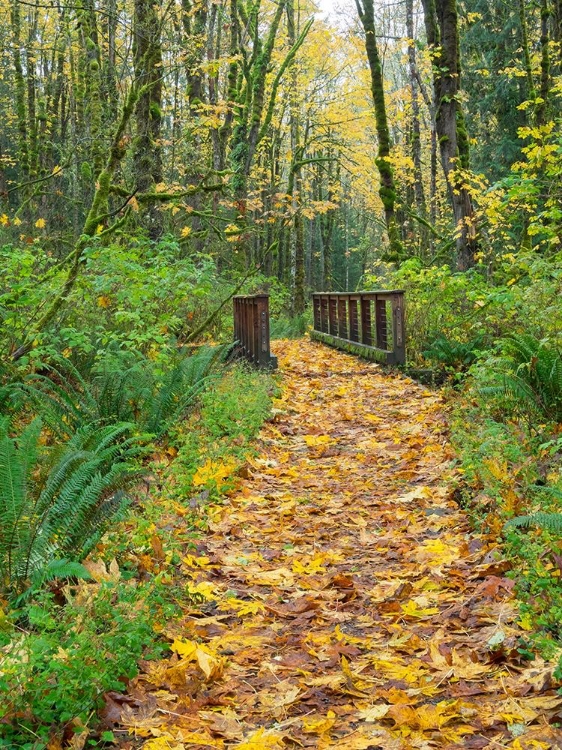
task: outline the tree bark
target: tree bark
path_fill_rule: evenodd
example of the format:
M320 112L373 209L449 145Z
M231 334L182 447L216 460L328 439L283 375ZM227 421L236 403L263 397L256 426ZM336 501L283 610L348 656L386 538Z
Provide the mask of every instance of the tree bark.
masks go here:
M540 14L541 24L540 51L541 49L540 80L540 88L539 101L536 110L536 121L539 126L544 125L547 119L547 115L550 85L549 19L551 14L548 0L541 0Z
M459 98L460 86L460 61L457 7L456 0L422 0L427 38L433 54L433 79L436 113L436 125L443 167L456 226L457 268L465 271L473 265L477 246L476 219L471 197L458 171L469 167L469 146L462 108Z
M294 64L291 68L290 130L292 161L290 172L288 193L292 196L293 218L293 303L293 313L300 316L305 310L305 263L304 230L301 201L302 197L301 163L302 157L300 138L300 126L297 97L298 87L298 74ZM294 0L287 0L287 24L288 40L290 47L294 46L296 39Z
M136 181L136 187L139 192L150 192L154 185L163 181L161 151L159 142L162 118L162 56L160 23L158 15L158 6L154 5L152 0L135 0L134 35L134 56L135 74L142 90L135 107L136 133L134 148L134 165ZM156 204L152 202L147 205L145 225L151 239L158 239L163 231L162 215Z
M374 5L373 0L355 0L359 17L365 32L365 45L371 76L371 87L375 113L378 147L376 162L380 177L380 183L379 194L383 205L386 225L389 239L389 249L388 258L392 260L399 260L402 254L402 249L396 217L395 208L397 196L393 172L389 159L391 151L391 141L386 108L382 65L378 49L374 18Z
M417 74L417 69L414 34L413 0L406 0L406 31L408 39L408 65L412 112L411 127L412 125L411 142L412 159L414 164L414 190L417 209L421 216L426 216L426 207L423 180L421 153L421 134Z

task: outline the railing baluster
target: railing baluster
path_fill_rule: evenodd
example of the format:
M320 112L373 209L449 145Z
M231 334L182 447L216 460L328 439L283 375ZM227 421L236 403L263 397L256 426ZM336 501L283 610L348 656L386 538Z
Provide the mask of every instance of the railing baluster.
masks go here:
M360 302L361 306L361 343L370 347L373 345L371 309L371 300L367 299L361 298Z
M337 298L328 296L329 310L329 331L330 335L336 336L338 335L337 316Z
M338 335L340 338L347 339L348 338L347 323L347 301L345 297L340 296L337 301L338 309Z
M329 305L328 300L324 297L320 297L321 302L322 322L321 331L325 333L329 333Z
M349 339L355 342L359 342L359 329L358 306L358 300L350 298L349 301Z
M386 350L387 348L387 325L386 304L386 300L377 298L375 301L375 317L376 333L377 347Z

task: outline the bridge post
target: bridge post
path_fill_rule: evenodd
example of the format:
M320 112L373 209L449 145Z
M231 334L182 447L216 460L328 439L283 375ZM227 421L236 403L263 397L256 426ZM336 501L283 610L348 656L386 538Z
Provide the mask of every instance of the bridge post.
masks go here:
M277 368L277 358L271 355L270 350L269 295L262 294L250 296L236 296L233 300L234 326L234 339L238 344L237 350L239 356L243 356L248 361L259 368L272 369Z

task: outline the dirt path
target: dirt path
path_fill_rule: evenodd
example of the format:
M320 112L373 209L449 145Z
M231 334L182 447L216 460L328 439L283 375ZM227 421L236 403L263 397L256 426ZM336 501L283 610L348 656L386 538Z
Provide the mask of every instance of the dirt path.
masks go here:
M153 750L181 750L192 748L336 748L343 750L418 748L562 748L562 731L552 726L562 700L551 687L549 669L539 660L524 662L517 649L522 635L504 565L487 541L471 533L465 516L452 499L451 454L441 398L405 378L386 375L378 367L304 340L277 345L285 389L273 421L262 430L259 459L252 461L238 493L214 513L210 533L199 556L185 559L186 583L204 599L179 623L170 623L168 631L175 654L166 661L149 664L134 682L122 711L122 726L137 735L121 744Z

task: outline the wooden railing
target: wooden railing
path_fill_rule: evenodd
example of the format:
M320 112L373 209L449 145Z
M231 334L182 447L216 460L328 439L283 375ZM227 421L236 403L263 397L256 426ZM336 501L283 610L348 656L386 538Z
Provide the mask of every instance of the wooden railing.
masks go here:
M261 368L276 369L278 359L270 354L269 300L268 295L254 295L252 296L237 296L233 298L234 310L234 340L237 345L235 350L238 355L244 357L251 363Z
M316 293L312 295L313 301L314 327L311 337L388 364L405 364L405 329L404 292L400 290L379 290L370 292L340 293Z

